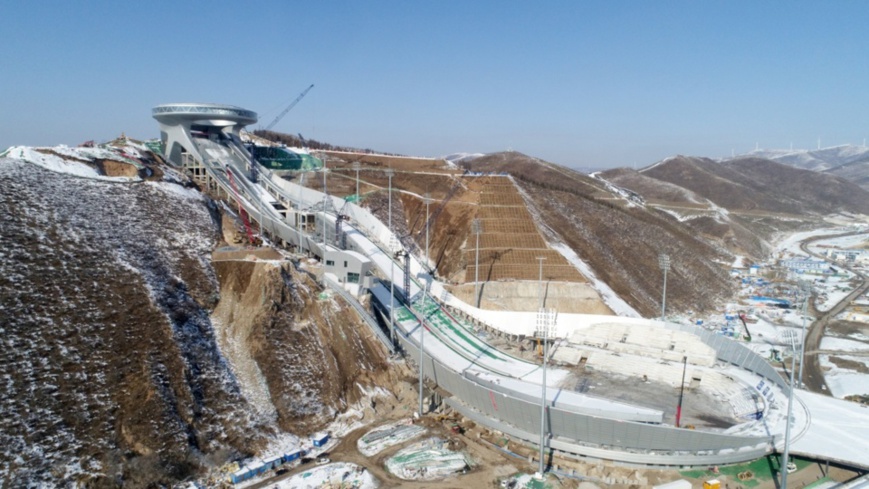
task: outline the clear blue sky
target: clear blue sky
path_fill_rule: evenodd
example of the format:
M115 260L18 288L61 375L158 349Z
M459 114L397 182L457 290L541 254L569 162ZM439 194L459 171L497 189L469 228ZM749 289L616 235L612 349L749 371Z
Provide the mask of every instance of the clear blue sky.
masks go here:
M312 82L317 86L275 129L333 143L422 156L438 156L453 152L491 152L512 149L573 167L643 166L676 153L717 157L752 150L757 142L763 148L810 147L862 142L869 133L869 1L527 2L523 1L185 2L28 2L0 0L3 14L0 49L0 149L16 144L35 145L76 144L88 139L107 140L123 132L140 139L159 135L149 110L157 104L175 102L213 102L237 105L259 112L264 126Z

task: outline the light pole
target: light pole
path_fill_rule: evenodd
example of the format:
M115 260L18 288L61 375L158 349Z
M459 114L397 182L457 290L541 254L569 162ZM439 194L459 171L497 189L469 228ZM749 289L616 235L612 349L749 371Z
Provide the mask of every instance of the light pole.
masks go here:
M423 286L423 293L421 310L420 335L420 348L419 371L419 417L423 417L423 399L424 377L424 368L423 364L424 358L424 337L425 333L426 303L427 290L428 282L426 281ZM425 194L426 212L426 250L425 259L428 263L428 214L430 195L427 191ZM409 274L409 269L404 272Z
M301 223L302 216L302 188L304 180L304 173L300 172L299 177L299 186L297 208L297 212L296 223L298 227L299 241L299 251L301 254L302 248L303 239L302 222Z
M392 200L391 183L394 172L391 168L387 168L385 172L388 178L388 223L390 255L390 337L393 344L395 344L394 317L394 260L391 254L395 251L391 249L393 248L392 222Z
M326 164L326 157L324 152L323 155L323 166L322 170L323 176L323 190L324 194L323 203L323 263L325 263L326 248L327 240L327 234L326 215L328 199L327 182L327 176L328 170Z
M428 269L430 274L432 273L430 268L429 259L429 206L431 202L431 195L429 191L424 194L425 206L426 204L426 219L425 224L426 228L425 255L425 265L426 269Z
M361 166L359 161L353 161L352 166L356 173L356 203L359 204L361 203L361 198L359 192L359 176L360 166Z
M796 353L796 343L795 345L796 334L791 334L792 350L792 362L790 376L790 380L788 400L788 407L786 421L786 425L784 449L782 459L780 463L781 477L781 488L787 488L787 468L789 457L790 429L791 425L791 420L793 408L794 384L794 376ZM792 329L788 331L793 333Z
M420 332L420 345L419 368L419 417L422 418L424 410L423 405L424 371L423 360L424 362L424 345L425 327L426 285L424 282L423 287L423 295L421 311Z
M475 248L476 253L475 264L475 294L474 303L478 309L480 306L479 283L479 238L482 231L482 226L479 218L474 218L471 224L471 230L476 236L476 244Z
M538 320L542 333L544 348L542 378L541 415L540 443L539 444L539 474L542 479L545 467L544 457L545 437L546 405L546 372L547 340L547 328L548 324L546 312L544 308L543 280L543 262L546 257L537 257L539 264L539 305Z
M805 359L806 326L806 319L808 307L808 302L811 296L811 284L807 281L802 281L801 288L803 292L804 298L803 310L801 343L800 356L800 364L798 380L798 384L801 388L803 385L803 367Z
M661 317L662 323L665 319L666 299L667 273L670 268L670 258L667 254L659 254L658 259L659 266L663 271L663 292L662 296Z

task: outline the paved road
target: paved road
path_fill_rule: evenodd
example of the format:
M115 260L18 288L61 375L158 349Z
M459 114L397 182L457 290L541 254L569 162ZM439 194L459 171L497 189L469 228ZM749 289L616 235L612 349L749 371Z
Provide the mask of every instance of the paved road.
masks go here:
M826 384L823 372L820 365L819 354L820 342L823 337L826 326L856 298L865 293L869 286L869 281L864 274L845 266L840 266L855 274L862 280L861 284L850 294L828 311L819 316L810 326L805 340L806 358L803 375L803 383L805 388L810 391L831 396ZM820 240L853 235L863 233L844 233L837 235L820 236L804 240L800 245L801 249L808 255L820 258L825 258L808 250L809 243Z

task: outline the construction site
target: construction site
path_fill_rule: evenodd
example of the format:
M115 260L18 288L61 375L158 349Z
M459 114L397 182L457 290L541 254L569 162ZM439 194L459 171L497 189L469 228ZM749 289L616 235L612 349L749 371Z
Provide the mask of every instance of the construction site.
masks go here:
M566 252L548 243L532 206L510 174L480 174L461 170L446 161L322 151L318 155L324 166L318 173L277 174L259 166L243 147L239 129L252 118L240 108L184 106L155 107L155 116L161 123L167 155L178 153L177 162L215 195L236 203L250 243L258 244L254 233L291 251L315 257L327 265L315 272L323 283L352 303L370 304L367 322L388 350L399 352L421 368L426 381L417 415L446 410L532 445L539 444L541 422L546 428L546 448L571 456L653 466L703 466L744 462L764 457L781 446L789 387L786 381L760 357L738 343L693 326L616 316L599 281L592 283ZM236 123L213 129L197 125L207 137L187 137L202 111L217 111ZM796 439L812 433L810 407L804 402L796 412ZM411 452L396 456L395 471L415 460ZM546 398L545 421L541 421L540 396L542 382ZM342 262L356 272L331 272L333 264ZM546 373L539 364L544 353L551 366ZM808 443L804 452L818 456Z
M96 213L111 210L100 226L123 225L88 242L109 243L120 252L114 276L131 263L149 277L145 284L111 288L126 295L115 302L136 304L156 289L170 314L155 311L146 322L170 321L147 335L189 331L180 351L213 373L192 379L210 383L208 396L189 398L223 414L206 426L222 435L211 440L239 451L219 453L233 461L207 477L207 483L257 487L306 473L305 482L401 485L417 479L451 488L455 480L511 484L534 472L583 483L631 486L673 480L677 468L748 467L760 460L777 460L789 437L792 458L855 468L862 467L865 441L859 405L792 388L781 359L793 356L797 335L786 326L769 325L783 314L757 308L738 316L744 328L679 320L644 319L613 291L543 219L539 189L511 173L471 171L444 160L334 151L309 151L306 165L274 171L253 157L262 142L239 130L257 115L237 107L208 104L174 104L153 109L165 139L145 145L124 139L109 147L12 148L5 152L9 184L30 214L40 204L34 189L71 188L77 204L61 223L73 231L102 232L90 223ZM145 460L155 460L151 446L164 446L159 456L182 461L185 444L170 440L177 432L127 431L127 444ZM135 200L159 202L147 207L151 213L171 213L179 228L150 228L152 220L120 219ZM162 426L182 422L149 394L149 413L166 412ZM154 480L162 465L141 465L128 480ZM52 287L70 294L80 294L81 282L59 280ZM172 358L173 349L158 348L172 372L189 360ZM165 389L151 377L129 377L145 389ZM147 372L137 360L116 365L122 371ZM144 362L159 353L139 343ZM82 258L72 266L89 269L99 266ZM54 276L46 272L32 278L37 285ZM754 467L755 480L775 478ZM69 186L66 173L87 183ZM130 324L129 339L141 334ZM300 155L304 149L280 148Z

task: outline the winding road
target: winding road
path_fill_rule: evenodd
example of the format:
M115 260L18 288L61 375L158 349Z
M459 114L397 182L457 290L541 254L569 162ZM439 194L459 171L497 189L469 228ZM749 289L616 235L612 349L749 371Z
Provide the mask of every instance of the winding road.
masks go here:
M844 265L840 267L853 273L861 279L861 284L855 290L819 317L809 326L804 345L806 352L806 363L804 367L803 386L809 391L826 395L832 396L826 384L823 371L820 365L819 355L820 343L828 324L854 300L869 289L869 282L866 275ZM857 232L812 237L801 242L800 249L808 255L819 258L826 258L807 249L809 244L816 241L859 234L864 234Z

